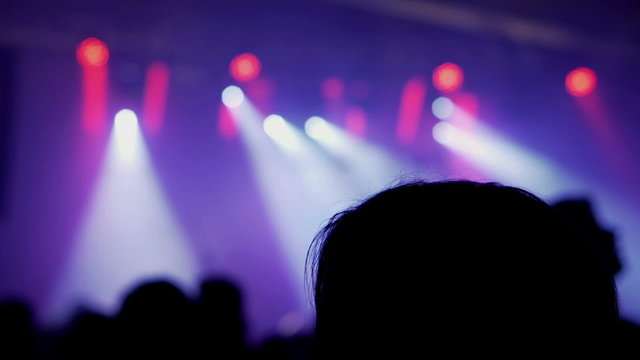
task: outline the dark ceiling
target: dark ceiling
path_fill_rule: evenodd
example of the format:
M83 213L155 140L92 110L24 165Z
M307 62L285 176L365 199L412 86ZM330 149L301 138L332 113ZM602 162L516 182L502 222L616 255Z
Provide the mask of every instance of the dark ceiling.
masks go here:
M130 38L132 43L152 43L162 37L175 43L185 41L171 37L191 29L206 27L213 22L223 21L226 7L246 6L247 19L233 19L241 22L256 16L268 17L282 15L288 8L297 8L295 14L303 14L306 8L312 15L320 7L324 14L341 12L348 7L443 28L501 37L525 44L584 53L590 55L613 55L619 58L640 59L640 1L634 0L589 1L569 0L373 0L246 0L223 1L185 0L180 1L122 0L101 1L69 0L62 2L35 0L4 0L0 17L0 46L71 48L77 43L78 37L88 33L108 33L111 38Z

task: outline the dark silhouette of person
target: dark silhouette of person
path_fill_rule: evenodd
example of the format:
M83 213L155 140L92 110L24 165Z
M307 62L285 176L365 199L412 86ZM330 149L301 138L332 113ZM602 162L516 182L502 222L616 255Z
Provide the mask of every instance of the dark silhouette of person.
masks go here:
M112 359L118 357L114 347L116 339L116 332L114 319L94 311L86 309L80 309L74 317L60 340L54 358L59 359Z
M15 358L16 359L34 359L39 357L37 349L37 333L29 306L25 303L17 300L7 300L0 303L0 358L5 359Z
M617 275L624 269L617 249L615 233L610 229L603 226L598 220L591 203L587 198L568 198L556 202L553 207L569 218L572 221L588 236L593 240L599 252L609 267L610 271ZM636 323L620 318L619 334L621 347L631 348L636 346L640 341L640 328Z
M592 353L609 350L618 316L616 292L612 274L596 250L595 244L553 208L529 192L514 187L466 181L416 182L395 187L381 192L352 208L335 215L315 238L309 254L315 294L316 318L315 358L416 358L439 354L449 358L483 355L509 357L531 354Z
M118 357L133 358L192 358L194 350L194 330L192 309L190 301L184 293L169 281L153 281L141 285L134 289L124 300L120 312L117 317L118 345Z
M242 359L248 356L245 340L245 320L243 314L242 294L239 288L232 282L222 279L212 279L202 282L200 289L200 296L196 306L196 323L198 335L198 346L201 354L215 354L216 358L231 359Z
M257 348L252 358L258 360L266 359L293 360L299 360L310 359L310 352L312 348L312 341L310 336L301 334L291 337L273 337L268 339Z
M587 236L591 237L599 252L609 266L611 271L617 275L622 269L622 265L617 251L614 231L604 228L597 220L590 201L583 198L575 199L567 199L561 200L553 204L553 207L566 216L578 226Z

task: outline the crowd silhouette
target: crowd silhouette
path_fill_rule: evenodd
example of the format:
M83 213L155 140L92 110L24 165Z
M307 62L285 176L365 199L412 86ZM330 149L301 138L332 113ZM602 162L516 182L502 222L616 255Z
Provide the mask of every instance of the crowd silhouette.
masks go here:
M197 298L191 299L173 283L161 280L143 282L126 295L116 316L109 316L87 309L78 310L64 330L46 333L37 329L28 306L19 301L4 301L0 306L0 358L31 359L174 358L185 359L282 359L405 358L474 356L511 357L533 354L613 354L622 349L630 349L640 334L635 324L619 319L614 276L624 268L616 250L614 233L599 224L587 199L566 199L551 206L525 190L497 184L462 181L415 182L390 188L333 217L314 240L309 252L310 273L314 282L316 325L313 338L304 334L272 338L257 346L248 346L241 291L235 283L220 278L203 281Z
M150 359L277 359L288 360L309 358L310 341L305 333L286 338L275 335L258 346L248 346L245 337L245 321L242 309L242 295L237 285L225 279L209 279L201 284L199 296L195 299L189 299L176 285L164 280L147 281L136 287L124 298L119 312L113 318L88 309L79 309L65 328L39 333L31 317L31 311L25 303L17 301L7 301L0 305L0 359L107 359L127 358Z

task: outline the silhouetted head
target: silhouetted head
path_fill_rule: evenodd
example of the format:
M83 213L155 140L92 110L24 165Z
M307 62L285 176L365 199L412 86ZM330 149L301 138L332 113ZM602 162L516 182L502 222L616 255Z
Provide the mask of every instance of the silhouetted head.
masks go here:
M242 303L241 293L238 287L233 283L229 281L221 279L211 279L205 281L201 284L200 303L206 306L219 309L222 312L228 312L230 311L237 312L241 311Z
M130 357L142 356L151 358L157 356L175 357L179 355L184 356L184 352L190 348L190 339L193 326L192 321L191 303L184 293L174 285L165 281L157 281L143 284L134 289L125 299L118 317L118 327L123 352Z
M243 314L241 290L233 283L222 279L212 279L204 281L201 285L201 291L199 300L197 304L197 322L201 339L200 343L203 347L214 348L216 353L221 357L238 359L243 358L245 349L245 323Z
M77 359L100 358L107 358L118 357L114 351L116 336L114 320L104 315L85 308L80 308L73 318L64 335L59 342L55 358L58 359Z
M30 308L26 303L20 301L12 300L10 301L4 301L0 303L0 358L20 358L29 359L35 356L35 340L36 330L34 325Z
M4 336L4 331L8 333L24 333L31 332L33 328L32 319L32 315L30 309L26 303L20 301L13 300L9 301L0 302L0 330L2 330Z
M552 206L567 216L576 223L581 230L585 232L587 236L591 237L603 257L609 265L612 272L616 274L622 269L622 265L616 249L615 240L615 236L613 232L605 228L598 223L590 202L588 199L568 199L557 202Z
M408 354L435 350L479 352L480 347L491 353L510 345L544 347L571 338L599 338L617 318L616 294L612 277L589 241L550 206L526 191L493 183L453 181L432 183L420 182L403 185L381 192L357 206L334 216L315 239L311 254L314 266L316 314L316 334L320 356L389 354L404 350Z
M125 299L121 308L120 317L128 321L137 322L161 322L172 321L176 319L184 317L189 305L189 301L183 292L174 285L166 281L157 281L143 284L134 289Z

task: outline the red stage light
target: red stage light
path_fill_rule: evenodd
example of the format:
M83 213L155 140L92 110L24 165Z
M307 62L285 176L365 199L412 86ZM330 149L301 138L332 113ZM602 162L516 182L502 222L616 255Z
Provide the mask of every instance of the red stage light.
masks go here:
M87 38L78 45L76 52L77 59L80 64L85 67L99 67L107 64L109 57L109 51L104 42L96 38Z
M151 64L147 71L145 87L144 93L143 112L142 120L147 130L152 133L156 133L160 131L163 125L165 111L169 86L169 81L170 75L168 66L164 63L158 61Z
M594 71L588 68L581 67L576 69L572 71L566 76L565 83L567 91L572 95L578 97L584 96L590 93L595 89L597 82L597 77Z
M220 103L219 109L218 120L218 130L222 137L226 139L232 139L236 136L238 132L238 128L234 118L228 107Z
M450 92L454 91L458 89L462 86L464 79L463 71L460 67L455 64L451 63L446 63L439 66L434 70L433 75L433 83L435 87L439 90L443 92Z
M396 133L398 140L404 144L409 144L417 138L419 126L422 115L423 108L427 89L425 81L421 77L416 77L409 80L405 85L402 91Z
M349 132L357 137L362 138L366 134L367 126L367 119L366 114L362 108L355 106L348 109L345 116L346 122L346 128Z
M338 99L344 96L345 88L345 84L341 79L333 77L334 78L328 78L324 80L321 84L321 92L323 97L327 99Z
M79 44L76 49L76 57L78 62L82 67L82 122L84 130L89 134L95 135L100 133L104 128L106 124L107 99L108 89L108 68L106 65L109 59L109 51L105 43L98 39L94 38L87 38Z
M238 81L243 82L249 81L254 79L260 74L261 70L261 64L258 58L254 55L250 53L245 53L237 56L231 61L229 70L231 75L234 79Z

